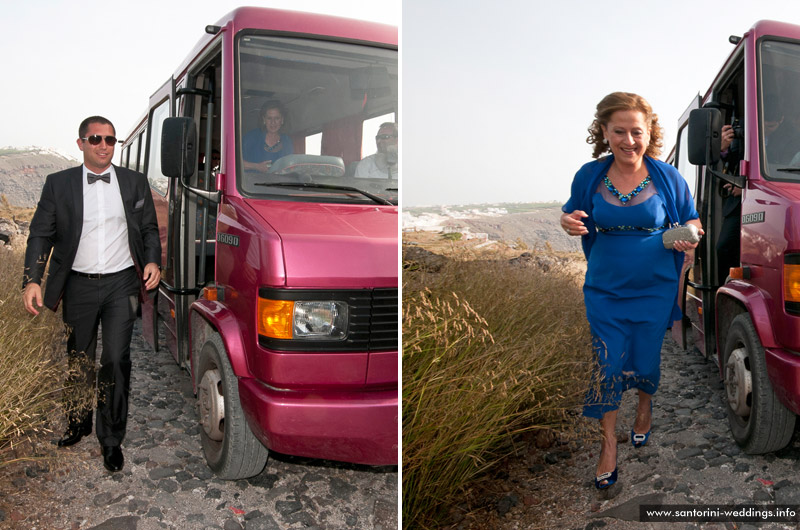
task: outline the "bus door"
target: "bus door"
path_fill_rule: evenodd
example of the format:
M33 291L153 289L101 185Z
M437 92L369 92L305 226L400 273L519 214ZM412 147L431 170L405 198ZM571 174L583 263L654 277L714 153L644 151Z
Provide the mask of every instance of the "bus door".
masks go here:
M151 314L143 311L144 333L157 349L159 324L163 322L167 347L179 365L184 366L189 351L188 336L188 309L198 290L191 269L186 266L187 252L184 243L186 230L194 230L194 226L188 226L185 221L186 201L186 191L177 179L168 178L161 167L162 157L162 133L165 120L183 111L187 104L187 97L177 89L175 79L171 79L151 97L150 126L148 157L148 176L151 186L161 197L154 196L157 212L161 203L165 203L166 215L159 218L162 247L162 277L156 300L157 311ZM165 221L166 227L161 225Z
M174 269L175 282L168 290L173 301L175 346L171 350L178 364L190 370L190 306L199 296L204 286L214 281L214 272L216 217L217 205L196 192L215 190L217 168L221 141L219 112L220 104L220 76L221 72L220 55L216 54L213 59L188 76L186 82L175 91L179 103L176 114L192 119L197 133L195 169L186 179L172 179L171 183L174 188L170 205L172 229L167 242Z
M718 224L715 220L718 210L715 206L714 187L714 179L706 166L698 166L696 170L697 178L695 194L695 206L705 233L695 251L695 258L686 271L683 318L685 324L683 345L687 347L694 346L705 356L711 355L715 348L715 296L718 285L714 273L717 261L714 233ZM686 127L683 132L685 137L691 136L690 127Z
M169 79L150 99L147 125L142 133L141 150L143 154L140 169L147 177L151 190L157 215L162 246L162 255L161 259L162 273L161 283L155 296L145 301L142 308L143 333L145 338L157 351L159 347L159 321L165 324L165 337L170 350L175 346L175 332L174 319L170 316L173 310L170 290L175 286L175 272L173 256L170 247L170 241L173 237L173 207L176 190L169 178L163 174L161 166L161 131L164 120L173 114L173 80Z
M698 166L695 202L705 233L696 251L696 258L689 271L687 281L685 315L692 324L693 332L691 336L687 333L688 344L693 344L707 357L715 354L717 341L716 326L717 317L716 294L718 288L726 283L729 269L740 265L738 245L740 234L740 215L730 207L741 200L740 162L744 159L746 130L748 124L744 123L745 101L744 66L740 56L738 67L734 65L713 89L711 98L702 107L717 110L719 123L715 127L729 124L735 129L734 141L720 153L719 162L712 167ZM735 244L733 258L725 258L728 244ZM705 135L705 130L699 131L699 124L694 134ZM721 239L730 242L720 244Z
M197 125L197 170L188 181L190 188L184 190L185 196L182 214L184 221L184 230L182 234L183 264L186 276L186 285L196 288L195 298L204 286L214 282L217 204L193 190L199 190L208 192L216 190L216 175L220 171L221 155L221 122L220 118L221 100L221 55L216 53L189 77L188 87L178 89L178 94L186 96L186 104L180 115L192 118Z
M700 272L693 267L684 267L680 280L678 294L678 304L684 316L681 320L673 322L672 335L681 348L685 349L695 342L697 334L702 335L703 324L697 321L702 312L697 310L702 307L702 299L700 290L695 286ZM691 111L700 107L702 99L697 95L679 119L678 124L679 129L674 158L672 162L687 182L689 188L695 200L696 208L700 211L700 198L703 191L698 178L699 168L688 161L688 124ZM696 251L696 255L702 255L702 239L700 246Z

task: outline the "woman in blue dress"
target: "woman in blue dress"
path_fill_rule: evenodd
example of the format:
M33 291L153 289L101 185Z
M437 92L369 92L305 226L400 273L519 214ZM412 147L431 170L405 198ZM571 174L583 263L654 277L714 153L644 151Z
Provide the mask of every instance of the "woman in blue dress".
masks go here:
M629 388L638 388L638 409L630 437L635 448L645 445L649 439L652 413L652 396L657 390L660 377L660 353L665 331L681 316L677 304L678 284L684 261L692 259L697 244L678 240L672 249L664 249L662 232L673 224L693 224L702 230L687 184L675 168L656 159L660 153L661 131L656 114L645 100L636 94L616 92L605 97L598 105L587 142L594 145L593 161L586 164L575 175L570 199L562 209L561 226L568 234L581 237L587 264L584 293L587 316L590 325L597 368L595 383L587 394L584 410L585 416L599 419L604 434L595 481L597 489L605 489L617 480L615 426L622 393Z
M285 113L281 104L275 100L269 100L264 103L260 110L260 127L252 130L245 135L242 142L242 153L245 169L256 170L267 172L274 161L284 156L293 154L293 146L289 135L279 133L284 123Z

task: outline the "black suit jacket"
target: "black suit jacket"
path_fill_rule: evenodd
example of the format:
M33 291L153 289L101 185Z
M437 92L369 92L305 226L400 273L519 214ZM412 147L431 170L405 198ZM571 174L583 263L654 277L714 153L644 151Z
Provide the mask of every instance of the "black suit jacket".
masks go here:
M62 297L67 279L70 274L81 236L84 210L83 199L82 165L47 176L30 228L25 257L25 268L23 280L23 288L30 282L41 283L48 257L50 262L48 279L44 294L44 305L55 311ZM127 223L129 248L140 279L145 265L150 262L160 265L161 247L156 215L149 185L144 175L121 167L114 166L118 181Z
M722 206L722 217L729 217L733 216L738 218L740 216L741 208L741 196L730 195L724 198Z

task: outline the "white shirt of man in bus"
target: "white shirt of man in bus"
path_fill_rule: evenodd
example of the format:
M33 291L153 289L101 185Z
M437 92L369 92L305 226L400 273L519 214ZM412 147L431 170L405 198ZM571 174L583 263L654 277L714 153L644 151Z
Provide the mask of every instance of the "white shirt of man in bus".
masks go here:
M376 136L376 141L378 152L372 155L366 157L358 163L355 173L355 178L389 178L394 179L398 178L398 136L396 124L390 123L384 123L380 127Z

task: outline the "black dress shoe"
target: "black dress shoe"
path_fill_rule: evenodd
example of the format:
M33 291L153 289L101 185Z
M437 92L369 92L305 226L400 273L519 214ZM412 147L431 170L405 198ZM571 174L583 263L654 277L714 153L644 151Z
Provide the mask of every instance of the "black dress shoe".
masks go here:
M62 438L58 440L57 445L60 447L65 447L73 445L81 440L83 436L87 436L91 434L92 430L92 418L90 413L83 421L79 422L70 421L70 423Z
M104 466L108 471L115 472L121 470L124 464L124 458L120 446L102 446L102 451Z

